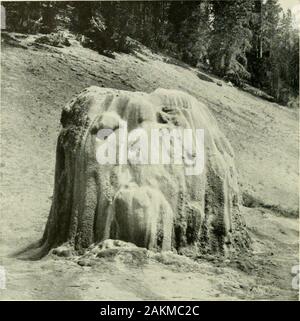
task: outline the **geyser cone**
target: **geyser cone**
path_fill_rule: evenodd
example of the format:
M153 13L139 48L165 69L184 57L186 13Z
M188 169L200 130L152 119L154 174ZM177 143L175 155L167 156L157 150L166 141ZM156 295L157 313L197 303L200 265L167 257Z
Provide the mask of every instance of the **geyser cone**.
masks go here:
M249 239L240 215L239 206L240 200L232 148L218 127L207 107L188 94L178 91L159 89L149 94L91 87L82 92L65 107L62 113L61 122L63 127L58 138L57 146L55 184L53 202L39 252L42 256L51 249L67 242L76 251L81 252L92 244L107 239L120 239L149 249L168 250L176 250L182 253L211 253L224 254L248 247ZM127 122L129 134L138 127L149 133L155 128L176 129L191 129L194 135L196 129L204 129L204 171L199 175L186 175L186 168L185 164L124 164L100 165L96 157L97 149L103 142L96 134L101 128L111 129L118 141L122 134L119 121ZM118 143L117 145L117 161L120 157Z

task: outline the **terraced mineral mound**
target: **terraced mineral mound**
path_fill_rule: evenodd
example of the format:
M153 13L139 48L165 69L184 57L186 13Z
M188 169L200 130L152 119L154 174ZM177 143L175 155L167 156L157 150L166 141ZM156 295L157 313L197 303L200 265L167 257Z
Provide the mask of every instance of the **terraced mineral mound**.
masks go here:
M156 250L173 250L179 253L196 255L202 253L229 254L248 247L249 239L239 211L240 200L233 152L229 143L218 127L215 120L205 105L189 95L180 91L159 89L150 94L91 87L82 92L65 107L61 117L62 129L58 138L54 195L52 205L44 235L39 245L38 255L44 255L52 248L67 244L80 253L95 243L108 239L117 239L133 243L138 246ZM185 145L182 150L182 163L174 161L176 138L171 139L167 155L172 161L168 164L160 159L154 165L137 153L137 146L148 143L149 156L156 152L150 149L153 129L170 131L189 129L193 137L197 137L197 129L204 129L204 169L195 174L187 174L192 165L185 158L196 158L187 153ZM100 164L97 153L104 145L109 146L112 142L116 142L116 164ZM127 161L120 164L121 155L120 140L124 134L121 123L126 124L128 133L127 148ZM106 129L111 134L104 137L98 135ZM191 148L196 153L197 149L196 138Z

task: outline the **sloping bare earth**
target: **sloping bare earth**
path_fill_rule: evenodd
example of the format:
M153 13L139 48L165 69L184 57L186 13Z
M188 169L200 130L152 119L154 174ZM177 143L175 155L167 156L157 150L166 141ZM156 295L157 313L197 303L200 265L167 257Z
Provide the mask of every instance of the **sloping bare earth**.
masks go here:
M220 80L222 86L199 79L195 70L182 67L166 62L167 58L153 54L145 49L134 55L116 54L114 59L102 56L93 51L81 47L75 40L69 48L56 48L48 46L27 46L29 39L23 39L27 49L3 44L1 52L1 209L1 263L7 271L7 290L0 290L0 299L100 299L179 299L193 300L272 299L298 299L298 291L292 288L292 266L299 264L298 259L299 238L297 213L298 209L298 112L261 99L229 86ZM159 87L185 90L207 104L217 118L220 126L234 147L242 191L250 195L253 208L242 208L253 239L253 256L222 262L212 258L208 261L200 259L196 262L168 253L161 255L147 254L134 255L120 249L119 253L98 259L99 263L82 266L76 263L74 258L59 258L51 255L39 261L27 261L16 259L12 254L40 238L50 209L53 187L56 139L60 128L60 113L65 103L84 88L91 85L149 92Z

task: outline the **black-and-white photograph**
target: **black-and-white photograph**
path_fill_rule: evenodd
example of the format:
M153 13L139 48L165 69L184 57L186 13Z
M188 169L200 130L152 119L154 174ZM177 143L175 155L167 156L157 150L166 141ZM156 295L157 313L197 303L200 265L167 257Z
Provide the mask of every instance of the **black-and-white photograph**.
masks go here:
M0 300L8 301L222 301L299 301L299 56L300 0L200 0L196 1L1 1L1 127ZM115 309L109 306L99 309L99 315L119 315L130 319L135 311Z

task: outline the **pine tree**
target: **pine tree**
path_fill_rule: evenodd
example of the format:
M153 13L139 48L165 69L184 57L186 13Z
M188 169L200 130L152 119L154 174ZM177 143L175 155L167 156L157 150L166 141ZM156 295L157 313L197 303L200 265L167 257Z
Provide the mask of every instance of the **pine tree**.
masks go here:
M247 69L247 60L246 53L251 47L251 43L252 33L250 29L250 21L253 9L253 1L245 0L237 0L235 1L213 1L212 4L213 19L212 26L211 44L209 50L209 58L214 72L221 76L226 77L237 84L240 84L242 79L247 79L251 76Z
M264 83L263 87L267 89L267 91L277 99L279 98L279 87L280 73L278 57L279 41L280 41L278 33L279 27L281 8L277 0L267 0L265 4L263 4L262 11L263 22L262 25L263 58L262 63L262 70L264 71L263 78Z
M280 85L278 95L279 95L278 100L284 104L287 104L291 96L296 96L299 88L299 35L297 31L293 26L292 15L290 10L288 10L287 13L284 13L279 25L279 29L278 36L279 40L277 54L277 62L279 66L280 74L279 73L280 81Z
M55 31L57 25L56 22L56 17L58 9L57 3L56 3L53 1L47 1L49 2L42 3L41 6L41 14L42 18L41 23L42 26L41 31L42 31L46 33L50 33L54 31Z
M36 27L36 22L41 20L41 10L42 6L41 2L34 2L25 1L21 2L5 2L5 6L7 14L7 30L19 32L24 33L34 33L38 31Z
M251 76L252 84L261 88L269 93L280 103L287 104L291 96L296 96L298 92L299 80L299 33L293 26L292 16L290 11L284 14L277 0L269 0L264 3L260 1L260 7L251 23L251 28L253 32L254 36L252 40L252 50L248 55L249 69Z
M205 62L207 56L207 52L209 44L210 32L211 32L210 27L209 14L210 16L210 6L208 1L204 0L200 2L197 2L194 6L190 8L191 11L186 19L181 24L179 48L181 52L181 59L188 64L196 66L198 62Z
M57 26L56 16L58 12L59 4L53 1L46 2L30 1L25 1L23 2L6 2L5 5L7 12L7 24L8 30L13 31L25 33L38 33L36 32L49 33L55 31Z
M196 13L199 9L199 1L175 1L171 2L168 14L169 30L170 30L169 37L169 41L174 44L176 52L175 56L179 59L184 61L188 63L194 64L194 60L191 51L196 39L198 39L198 36L195 40L195 35L198 29L199 23L198 18Z
M251 17L249 25L252 32L251 46L251 50L247 52L247 59L248 65L247 63L248 70L251 75L251 84L256 87L262 87L263 74L261 66L262 62L263 54L263 50L262 27L262 12L263 0L257 0L254 2L253 11Z

